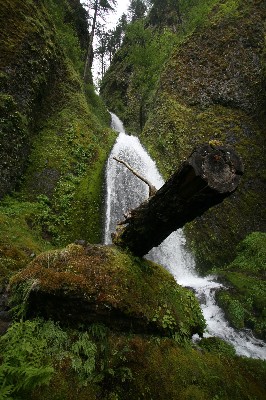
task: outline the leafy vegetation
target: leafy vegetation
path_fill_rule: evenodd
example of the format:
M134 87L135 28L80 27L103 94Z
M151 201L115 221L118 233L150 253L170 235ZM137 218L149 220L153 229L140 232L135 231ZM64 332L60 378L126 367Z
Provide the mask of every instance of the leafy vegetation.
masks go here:
M217 272L221 275L229 286L229 289L225 291L223 290L218 292L217 299L219 303L225 311L227 317L233 326L239 329L245 327L252 329L254 334L264 339L266 338L266 284L264 279L266 268L266 234L261 232L254 232L246 237L239 245L237 249L237 255L233 262L224 269Z
M14 3L9 4L9 13L16 21L20 35L13 34L13 24L4 24L5 40L2 45L5 56L1 61L10 74L1 74L3 94L1 92L1 119L4 134L1 139L4 156L1 160L5 173L1 175L3 186L0 191L1 197L16 184L16 192L2 201L0 216L3 227L0 233L2 275L6 281L12 272L25 266L36 254L53 246L65 244L78 239L85 239L95 242L101 242L103 172L106 158L115 139L115 134L108 129L110 117L103 103L90 84L83 86L82 79L84 60L84 53L88 37L85 11L79 4L66 1L45 0L39 8L27 1L22 5ZM15 59L20 59L20 69L24 75L35 76L27 82L9 76L15 68L11 66ZM22 39L30 45L25 47L18 45ZM7 4L1 11L1 19L7 11ZM21 6L21 14L15 11ZM36 16L31 19L28 15ZM28 97L24 99L26 92Z
M0 54L1 74L0 118L3 125L3 150L0 195L4 195L13 188L17 191L2 199L0 207L0 245L1 289L18 270L11 282L13 314L17 320L0 339L0 398L12 400L83 400L166 399L264 399L266 365L261 361L237 357L231 346L216 338L203 339L199 345L189 343L192 332L203 332L205 323L193 293L176 285L168 273L159 267L109 246L71 245L61 250L53 249L78 239L96 243L101 240L102 186L105 161L116 135L108 129L109 115L102 101L95 93L91 84L84 85L81 78L88 39L86 16L77 1L54 0L32 1L5 0L1 8L0 15L3 37ZM172 13L177 2L169 0L170 14L161 16L160 28L136 17L128 28L124 44L117 54L103 84L103 92L112 94L110 104L134 131L138 132L146 125L141 136L167 175L195 144L206 138L236 144L243 157L249 172L252 168L252 159L260 160L260 127L254 121L248 101L242 106L240 92L238 104L218 96L210 107L202 79L193 75L189 76L191 96L186 99L187 87L180 88L185 94L181 101L175 91L181 76L184 83L190 65L201 63L200 73L204 73L204 60L214 60L204 79L225 66L214 48L208 53L209 35L222 52L240 37L245 49L256 49L261 27L259 8L249 1L179 0L179 15ZM251 327L258 336L265 337L265 286L261 278L265 273L265 235L257 231L244 241L234 262L218 273L230 284L229 290L219 293L220 301L235 327ZM191 227L190 243L198 252L198 258L214 266L218 254L231 253L240 227L239 214L228 205L218 218L210 214L211 224L204 218ZM244 198L241 208L244 216L255 203L258 210L262 209L251 185L258 187L260 164L258 160L254 175L245 181L241 194ZM259 87L261 79L248 73L256 70L246 60L259 59L244 56L245 86L256 89L256 99L250 91L250 105L263 100ZM24 318L43 313L62 321L62 326L50 320ZM220 234L222 225L230 226L230 238ZM83 312L79 304L93 307L91 312ZM254 228L254 222L247 218L244 225ZM60 306L59 298L71 301ZM207 83L214 97L216 88ZM243 133L243 141L237 141L239 132ZM240 75L241 66L232 64ZM233 54L234 63L241 58ZM238 22L243 28L239 35ZM163 2L153 1L159 7ZM190 51L194 58L191 64Z
M69 400L77 395L80 400L88 399L95 400L99 398L106 400L115 399L122 400L126 398L130 400L151 398L157 400L168 398L178 398L182 400L195 399L221 399L228 400L234 398L235 400L264 399L263 381L265 376L266 366L262 361L236 357L231 347L215 338L204 339L201 349L187 345L184 349L171 339L114 333L103 325L89 325L85 331L62 328L54 322L35 318L34 320L15 323L0 340L1 363L0 370L0 391L2 400L44 400L48 398L52 400L60 399ZM158 373L161 379L153 379Z
M25 202L21 202L14 198L10 197L6 197L2 202L0 206L0 222L1 226L0 241L0 264L1 268L0 277L0 284L3 285L7 284L9 279L14 273L23 268L38 254L42 251L47 250L52 248L52 245L47 241L43 239L42 225L40 221L44 212L44 208L40 203Z
M95 362L96 346L91 342L87 333L79 332L73 337L52 321L44 321L40 319L35 320L13 323L5 335L0 338L0 350L2 357L2 362L0 368L0 391L1 399L21 398L28 398L34 389L39 386L48 385L55 373L56 364L62 365L65 360L69 360L71 368L83 385L86 385L92 378L95 367Z

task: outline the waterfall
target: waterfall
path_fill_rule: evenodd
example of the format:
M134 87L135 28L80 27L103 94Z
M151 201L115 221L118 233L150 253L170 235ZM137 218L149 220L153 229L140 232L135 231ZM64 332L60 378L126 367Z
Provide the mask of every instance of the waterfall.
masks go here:
M254 338L250 331L246 330L238 331L229 326L222 311L215 301L215 291L223 285L215 281L215 277L209 276L203 278L198 275L195 269L195 261L186 248L186 242L183 231L179 229L171 234L161 245L153 249L147 254L146 258L162 265L174 276L178 284L192 288L200 302L203 314L207 323L207 329L204 337L217 336L234 345L237 354L255 358L266 359L266 344L262 341ZM111 244L111 233L115 231L116 224L124 219L124 215L131 209L135 208L148 198L148 186L136 177L124 166L114 160L114 156L125 161L153 184L158 190L164 182L154 162L136 137L127 135L122 123L117 116L111 113L112 119L112 128L119 133L115 144L108 159L106 170L106 184L107 190L106 199L105 244Z

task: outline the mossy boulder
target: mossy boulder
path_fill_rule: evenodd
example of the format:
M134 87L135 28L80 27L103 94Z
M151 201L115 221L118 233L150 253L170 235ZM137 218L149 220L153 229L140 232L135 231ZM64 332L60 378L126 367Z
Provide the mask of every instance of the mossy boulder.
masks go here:
M11 290L13 301L17 306L25 297L26 315L33 317L39 315L61 321L66 324L78 324L103 323L117 330L166 335L172 335L176 333L182 338L190 337L195 333L203 334L205 323L198 304L193 293L189 290L177 285L173 277L162 267L151 262L134 257L113 246L89 245L85 247L72 244L62 250L50 251L42 254L29 264L27 268L13 278L11 282Z

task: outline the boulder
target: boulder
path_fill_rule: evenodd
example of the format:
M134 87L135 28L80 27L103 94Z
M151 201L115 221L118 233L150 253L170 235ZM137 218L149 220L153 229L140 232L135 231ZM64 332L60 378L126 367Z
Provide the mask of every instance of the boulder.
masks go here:
M92 245L83 246L72 244L63 249L45 252L38 256L29 264L27 268L12 278L10 286L12 302L16 309L23 308L28 318L39 316L52 319L71 326L85 326L92 323L102 323L115 330L157 334L163 336L170 336L178 334L184 338L191 337L195 332L202 336L205 326L205 322L198 303L193 293L189 290L178 285L170 273L160 266L149 261L135 257L114 246Z

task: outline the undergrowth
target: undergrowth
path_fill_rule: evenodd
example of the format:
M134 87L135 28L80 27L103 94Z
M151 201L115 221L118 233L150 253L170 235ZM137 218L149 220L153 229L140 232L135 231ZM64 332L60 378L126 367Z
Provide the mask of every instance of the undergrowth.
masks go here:
M6 334L0 338L0 352L1 356L0 377L0 398L4 400L13 399L25 398L37 387L49 384L55 372L55 368L56 364L62 364L64 360L68 360L74 373L76 373L81 384L86 385L92 378L95 367L95 362L96 346L90 339L87 333L80 332L76 332L73 337L57 324L51 321L44 321L40 319L36 319L32 321L22 321L14 323L8 330Z
M218 302L225 311L227 317L233 326L239 329L246 327L252 329L254 334L264 339L266 338L266 284L264 279L266 268L266 234L262 232L254 232L246 237L237 247L237 255L233 262L221 270L215 271L224 278L229 286L228 290L222 290L217 293Z

